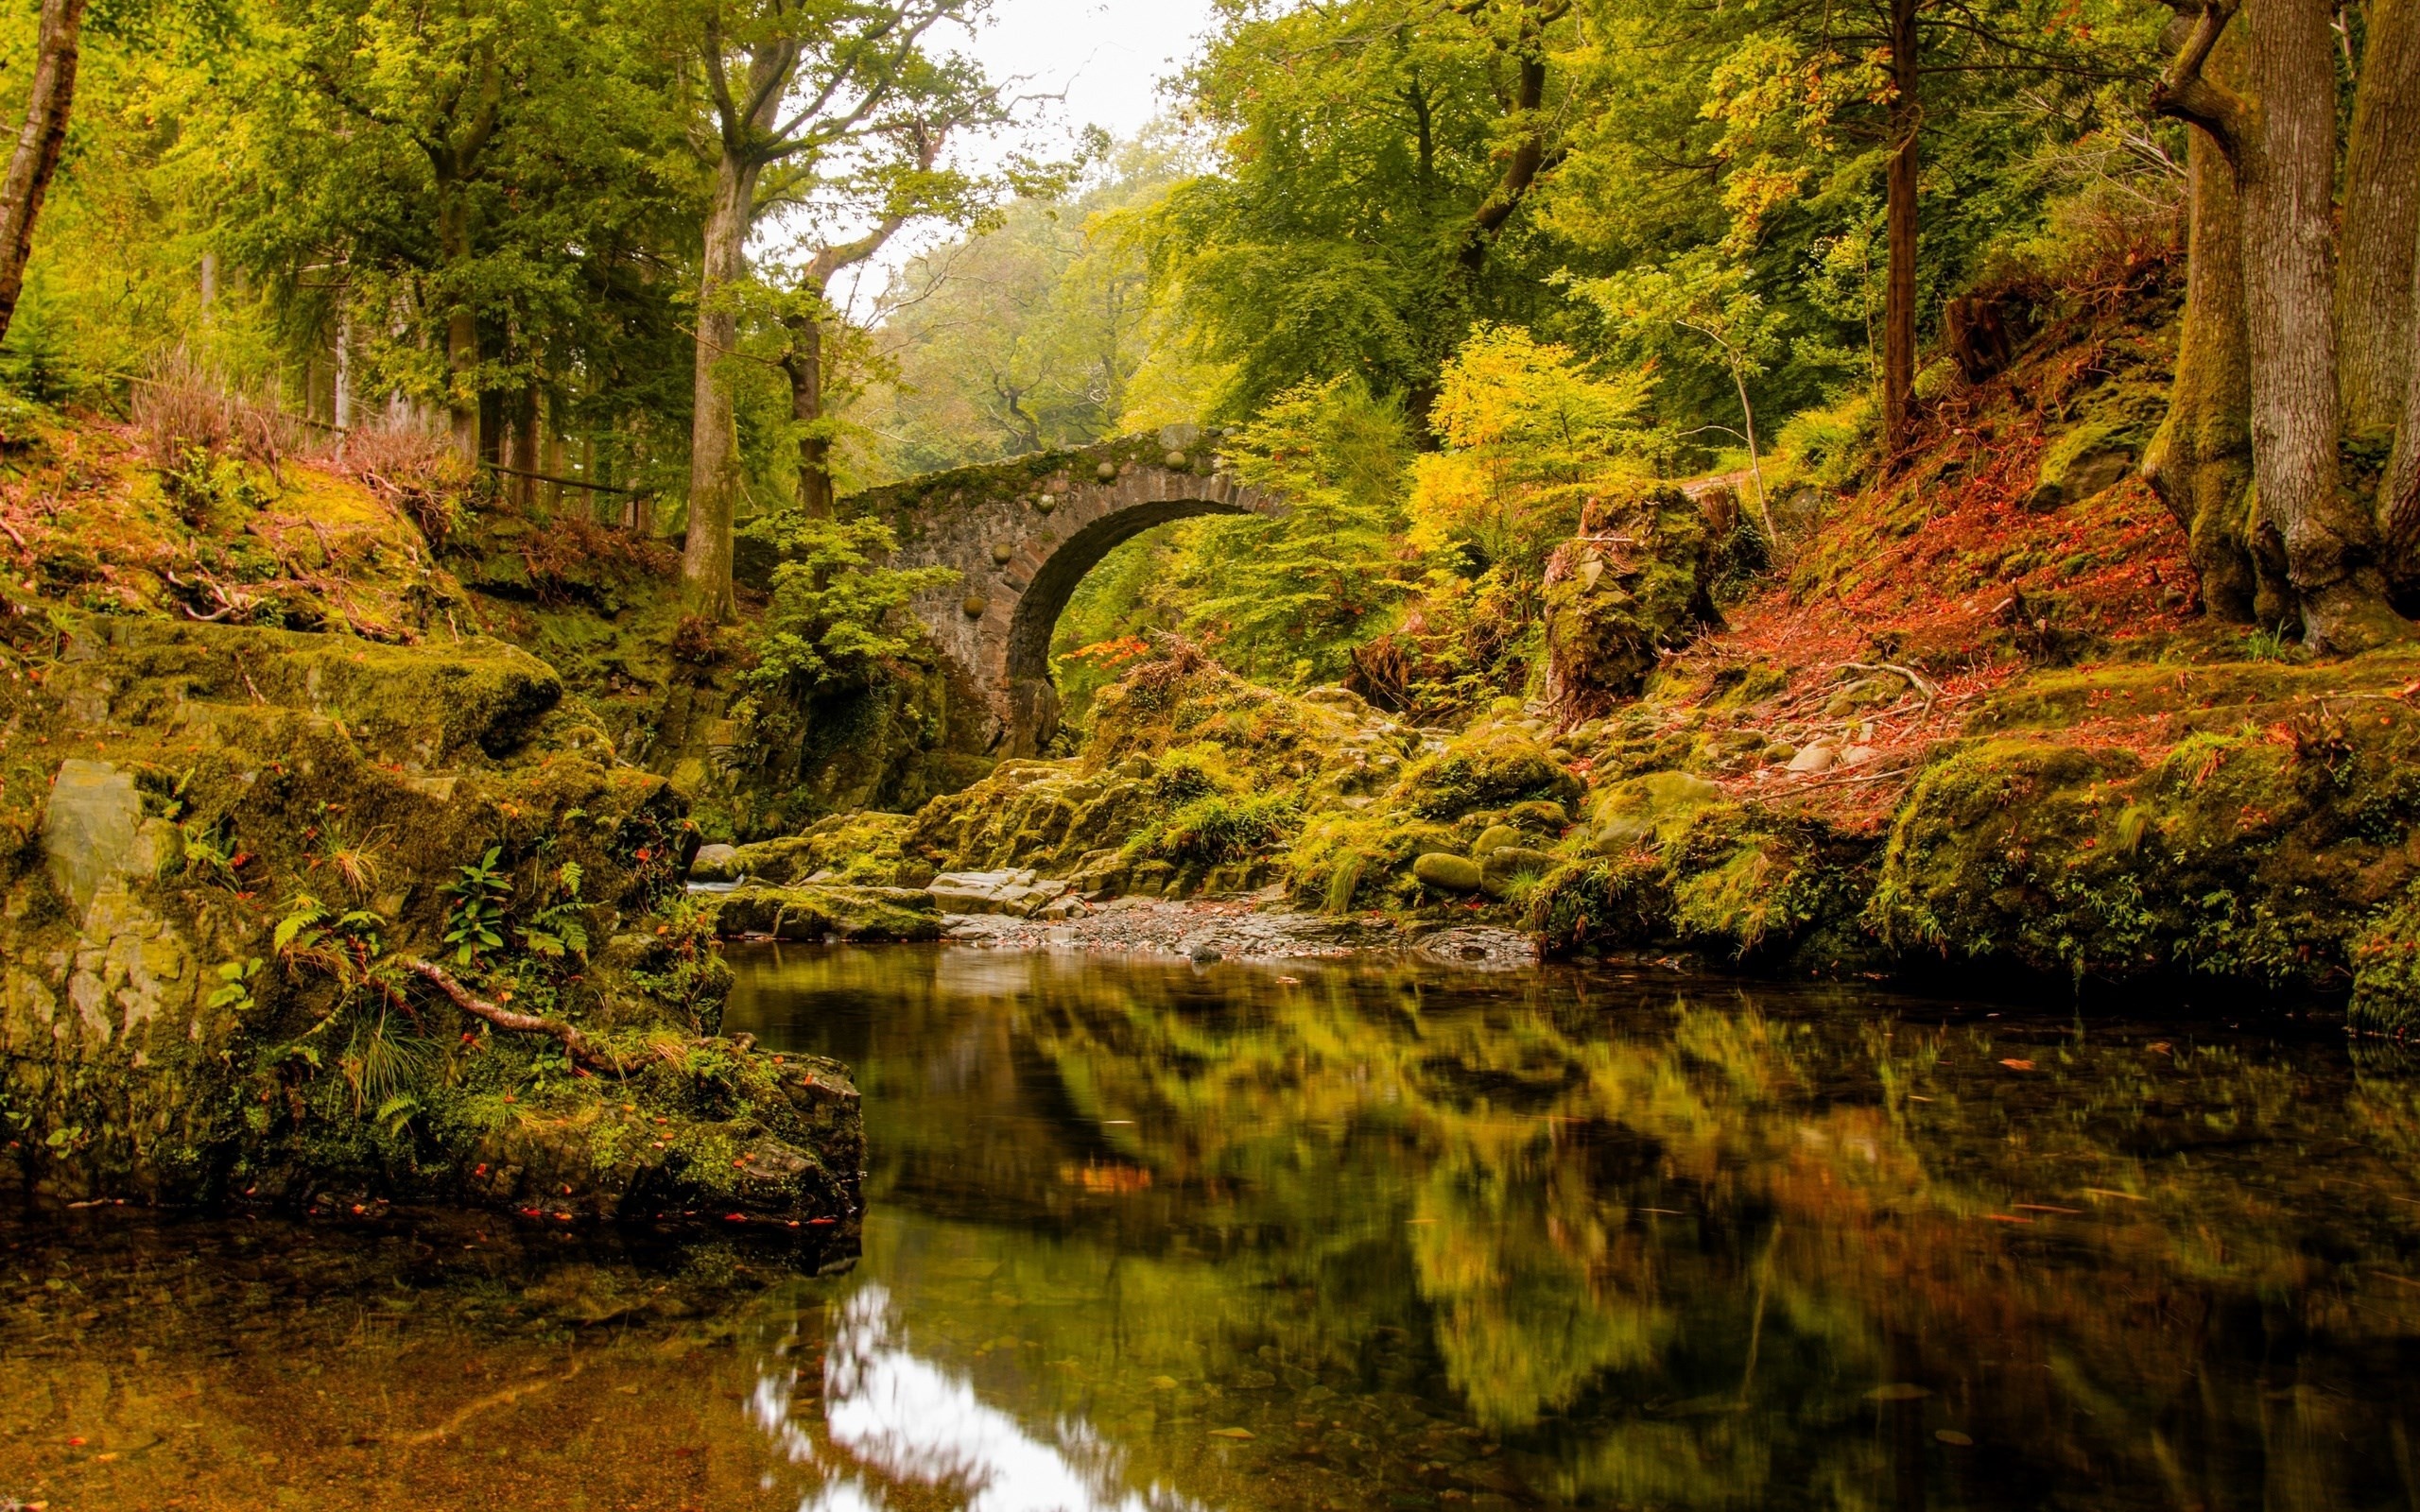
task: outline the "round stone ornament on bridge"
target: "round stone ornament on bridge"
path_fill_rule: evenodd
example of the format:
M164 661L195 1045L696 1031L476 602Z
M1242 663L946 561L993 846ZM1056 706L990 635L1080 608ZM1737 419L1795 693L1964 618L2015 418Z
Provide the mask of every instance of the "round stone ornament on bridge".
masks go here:
M1165 464L1167 468L1177 471L1185 471L1189 469L1190 463L1185 452L1171 450L1166 455Z
M1034 507L1040 512L1046 515L1052 511L1057 502L1054 495L1046 492L1038 496L1034 503Z
M988 600L980 594L969 593L962 601L960 606L963 612L968 618L978 618L988 610Z
M995 565L1006 566L1015 556L1015 548L1007 541L994 543L991 550L991 557Z
M1096 468L1096 476L1103 482L1112 481L1118 475L1118 470L1114 463L1103 461Z

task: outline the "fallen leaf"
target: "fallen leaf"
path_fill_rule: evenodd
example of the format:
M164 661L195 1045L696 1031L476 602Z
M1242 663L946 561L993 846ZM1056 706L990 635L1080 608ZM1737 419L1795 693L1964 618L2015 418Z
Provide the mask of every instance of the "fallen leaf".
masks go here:
M2109 1189L2084 1188L2083 1192L2086 1196L2113 1197L2135 1202L2141 1202L2147 1199L2137 1194Z
M1971 1447L1975 1441L1968 1435L1955 1430L1943 1429L1935 1431L1934 1436L1942 1443L1957 1447Z
M2018 1225L2030 1225L2033 1223L2032 1219L2002 1213L1987 1213L1982 1215L1985 1220Z
M2021 1211L2038 1211L2064 1214L2078 1214L2082 1210L2045 1204L2028 1203L2017 1203L2011 1206Z
M2172 1054L2172 1043L2166 1041L2152 1042L2146 1047L2149 1052L2165 1055Z
M1154 1390L1176 1390L1180 1384L1174 1378L1165 1375L1152 1377L1149 1383Z
M1919 1400L1932 1395L1929 1389L1917 1384L1906 1383L1895 1383L1877 1386L1865 1393L1865 1400L1879 1401L1903 1401Z
M1249 1430L1238 1427L1210 1430L1210 1435L1237 1440L1251 1440L1256 1436Z
M2029 1072L2035 1069L2035 1062L2030 1059L2016 1058L2003 1058L1997 1063L2012 1070Z

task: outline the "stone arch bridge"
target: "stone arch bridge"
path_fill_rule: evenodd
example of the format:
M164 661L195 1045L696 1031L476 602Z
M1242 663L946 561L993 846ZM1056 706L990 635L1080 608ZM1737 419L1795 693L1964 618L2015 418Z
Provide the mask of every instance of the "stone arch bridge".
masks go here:
M1078 584L1114 547L1158 524L1201 515L1284 514L1278 498L1238 483L1219 465L1214 437L1185 425L1073 450L1040 454L914 478L841 501L843 514L879 514L893 525L899 543L892 566L945 565L959 574L955 587L919 598L914 610L989 707L990 746L999 756L1030 756L1046 745L1058 729L1059 701L1048 661L1054 627Z

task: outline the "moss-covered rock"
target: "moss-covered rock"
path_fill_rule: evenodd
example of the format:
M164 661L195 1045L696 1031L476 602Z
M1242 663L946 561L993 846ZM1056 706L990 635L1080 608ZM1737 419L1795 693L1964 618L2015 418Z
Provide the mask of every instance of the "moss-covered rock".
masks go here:
M744 886L710 896L703 905L710 912L716 932L722 937L749 936L786 941L815 942L830 938L857 942L926 941L941 936L940 910L933 894L923 890L890 887L809 885L791 886Z
M678 794L660 778L613 763L611 742L542 662L489 641L422 650L257 628L0 615L0 633L58 655L51 677L0 684L12 761L0 770L0 1170L58 1195L301 1200L331 1193L489 1202L612 1217L698 1211L846 1226L855 1216L860 1138L844 1070L774 1062L716 1038L727 973L678 884L696 841Z
M1568 808L1577 804L1584 790L1565 763L1556 760L1541 736L1510 722L1492 721L1477 726L1408 772L1391 800L1429 820L1453 820L1481 810L1498 810L1531 801L1548 801Z
M2375 912L2348 946L2353 977L2348 1017L2353 1027L2368 1033L2408 1036L2420 1021L2420 885Z
M1415 857L1411 872L1422 884L1443 892L1465 894L1479 890L1484 881L1484 871L1479 864L1465 857L1446 852L1427 852Z
M2135 427L2101 420L2077 426L2049 444L2042 454L2037 483L2026 500L2029 508L2048 512L2083 500L2132 477L2144 438Z
M1982 741L1929 769L1895 821L1869 917L1883 941L1901 951L2010 958L2037 969L2117 976L2173 968L2277 986L2342 987L2358 964L2350 951L2367 918L2402 889L2415 868L2407 839L2420 812L2420 721L2390 714L2347 718L2319 704L2271 726L2193 734L2150 762L2127 752L2018 735Z
M1723 801L1723 792L1716 783L1680 771L1653 772L1619 782L1600 792L1592 813L1594 844L1604 853L1615 856L1644 843L1671 838L1700 811Z
M1711 596L1718 542L1702 507L1672 484L1655 482L1594 507L1586 534L1555 549L1545 575L1547 698L1574 718L1590 717L1639 691L1666 650L1685 644L1703 627L1720 623Z
M733 848L717 877L698 880L752 880L782 887L810 882L877 887L920 886L932 876L932 866L908 858L902 845L916 822L910 815L866 811L828 816L796 835Z

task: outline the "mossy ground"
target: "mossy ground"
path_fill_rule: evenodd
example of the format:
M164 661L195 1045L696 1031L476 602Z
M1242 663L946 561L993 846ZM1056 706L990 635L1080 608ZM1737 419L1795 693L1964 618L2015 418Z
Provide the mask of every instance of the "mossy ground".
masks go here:
M19 589L1 595L0 951L0 1169L56 1194L317 1202L426 1196L592 1216L700 1212L796 1224L852 1222L861 1154L854 1090L836 1064L753 1055L717 1037L722 972L708 925L678 891L694 833L682 795L664 779L619 760L608 723L544 661L437 620L390 644L330 621L313 631L205 623L142 599L141 561L113 554L100 613ZM501 1032L420 987L400 963L439 960L476 994L583 1033L624 1074L575 1063L551 1038ZM462 868L486 859L490 939L458 958ZM52 788L64 770L76 776L77 808Z

